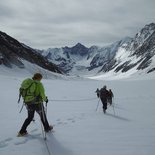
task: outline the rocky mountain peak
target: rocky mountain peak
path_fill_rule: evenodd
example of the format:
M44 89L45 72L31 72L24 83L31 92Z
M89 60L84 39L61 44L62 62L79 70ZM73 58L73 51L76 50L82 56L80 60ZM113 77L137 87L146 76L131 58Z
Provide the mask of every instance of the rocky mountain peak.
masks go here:
M71 48L87 48L83 45L84 44L78 43L76 45Z
M76 45L71 48L71 52L70 53L74 55L78 55L83 56L88 54L88 48L81 44L82 43L77 43Z
M72 55L78 55L82 56L87 55L88 51L88 48L81 44L82 43L77 43L75 46L71 47L67 47L67 46L61 49L65 50L64 51L64 53L68 53Z
M155 30L155 23L151 23L149 24L148 24L143 28L151 30Z
M133 51L137 50L138 48L142 46L145 41L147 41L147 39L149 39L155 31L155 23L151 23L149 24L144 26L144 28L143 28L136 34L131 43L130 50Z
M135 37L135 41L140 42L138 43L142 43L147 39L149 39L147 38L151 36L154 31L155 33L155 23L152 23L145 26L145 27L141 29L139 33L137 33Z

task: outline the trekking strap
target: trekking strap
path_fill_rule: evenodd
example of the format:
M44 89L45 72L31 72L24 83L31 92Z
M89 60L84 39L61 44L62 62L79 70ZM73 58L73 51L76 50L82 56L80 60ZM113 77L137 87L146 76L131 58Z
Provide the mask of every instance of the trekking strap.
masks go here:
M96 100L98 98L94 97L96 98L92 98L82 99L76 99L72 100L74 99L68 100L60 100L56 99L54 100L52 99L48 101L59 101L57 102L61 101L59 102L63 101L74 102L72 101L76 102L77 101L78 102L83 101L87 101Z

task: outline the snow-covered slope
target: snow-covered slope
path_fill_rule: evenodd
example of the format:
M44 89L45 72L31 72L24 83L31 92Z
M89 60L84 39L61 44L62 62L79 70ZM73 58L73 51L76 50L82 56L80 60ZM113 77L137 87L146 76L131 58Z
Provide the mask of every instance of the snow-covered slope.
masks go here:
M6 34L6 33L0 31L0 65L3 65L9 68L11 68L15 66L19 68L24 69L25 67L22 61L27 61L36 65L40 66L40 67L45 69L51 71L51 72L62 73L61 69L60 69L54 64L50 62L46 59L37 51L27 46Z
M14 65L13 64L11 68L8 68L8 67L4 65L0 65L0 75L6 76L10 75L8 76L15 77L26 77L30 76L31 78L36 72L37 74L37 72L42 74L45 79L68 79L68 77L64 75L52 72L41 67L35 64L29 62L25 60L21 60L22 64L24 65L24 69L22 68L17 67L19 66Z
M52 155L132 155L153 155L155 151L155 131L154 133L155 125L154 121L155 119L155 106L154 102L155 98L154 92L155 84L155 79L131 80L103 81L88 80L76 81L57 80L43 79L43 83L45 87L46 93L50 101L47 107L47 114L49 122L54 125L54 132L47 134L47 143L49 150ZM9 75L2 76L0 73L0 99L1 103L0 114L0 125L1 129L0 136L0 155L49 155L43 137L39 118L37 114L35 116L35 122L32 122L28 128L29 136L17 138L16 136L27 114L26 109L23 109L22 113L18 113L23 103L17 104L19 86L24 77L13 77ZM96 108L99 100L96 97L95 91L97 87L100 88L105 84L113 91L115 96L114 101L114 107L108 107L107 114L103 114L101 102L99 102L99 106L96 112Z

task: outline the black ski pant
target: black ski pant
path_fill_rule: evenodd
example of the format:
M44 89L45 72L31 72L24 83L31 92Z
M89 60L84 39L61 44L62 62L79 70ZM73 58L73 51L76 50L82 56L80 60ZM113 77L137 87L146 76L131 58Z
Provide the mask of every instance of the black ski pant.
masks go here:
M103 106L103 110L106 110L107 108L107 99L103 98L101 98L101 99Z
M49 123L48 123L44 108L43 103L39 103L41 104L33 104L27 105L27 108L28 116L24 122L21 128L20 133L25 133L28 126L31 122L33 120L35 111L39 114L41 120L44 127L44 129L45 131L49 129Z

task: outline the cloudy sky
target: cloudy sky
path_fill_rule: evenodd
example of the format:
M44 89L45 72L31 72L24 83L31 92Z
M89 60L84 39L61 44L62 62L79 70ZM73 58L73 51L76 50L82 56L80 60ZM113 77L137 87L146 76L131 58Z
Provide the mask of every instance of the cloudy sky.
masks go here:
M0 0L0 31L2 31L31 47L41 49L52 47L72 46L79 42L87 46L96 45L103 46L107 44L112 43L127 36L133 37L141 28L150 23L155 21L155 0Z

